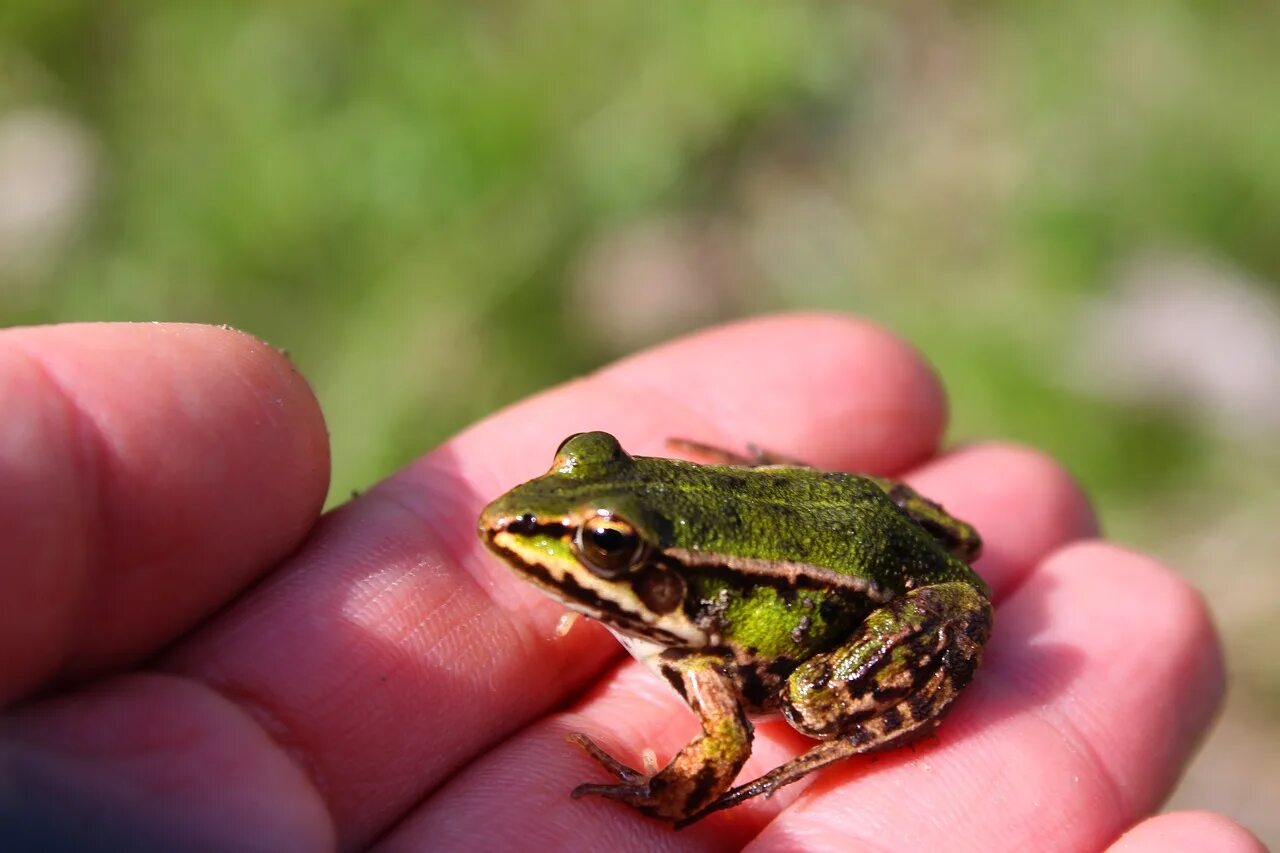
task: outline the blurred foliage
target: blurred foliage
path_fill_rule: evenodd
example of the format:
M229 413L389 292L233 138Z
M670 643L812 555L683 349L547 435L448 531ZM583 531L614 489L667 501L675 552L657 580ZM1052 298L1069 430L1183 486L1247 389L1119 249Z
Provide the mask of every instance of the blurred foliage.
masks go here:
M1080 399L1060 381L1076 299L1102 288L1134 249L1168 244L1224 256L1266 281L1279 281L1280 111L1273 109L1277 12L1273 6L1145 3L1126 6L986 3L951 14L917 2L896 10L793 4L603 2L581 6L316 3L9 3L0 14L0 109L52 105L88 126L102 166L95 206L76 239L34 282L0 289L6 323L88 318L160 318L232 323L288 349L317 386L332 424L336 497L370 481L491 408L616 355L572 286L582 257L601 236L649 219L721 223L751 262L742 282L698 321L788 305L859 310L901 329L938 361L954 392L960 435L998 432L1057 450L1098 489L1145 491L1199 457L1195 432L1170 419ZM647 339L690 325L676 310ZM837 214L812 227L811 212L825 204Z
M602 3L571 9L548 1L511 8L427 5L183 3L86 3L9 4L0 15L0 36L6 73L0 106L53 103L87 122L102 150L104 181L94 216L76 244L36 288L23 288L3 306L7 323L77 318L165 318L230 323L287 348L320 390L335 439L337 493L366 482L494 406L598 362L608 354L573 332L578 320L564 310L569 267L580 245L616 222L684 202L683 181L691 164L809 85L833 50L813 7L745 12L731 1L694 6Z
M1125 536L1177 558L1169 531L1274 498L1275 442L1240 449L1185 412L1104 399L1078 378L1084 313L1144 253L1168 251L1210 259L1276 293L1280 275L1280 50L1280 5L1263 2L1022 2L862 4L701 2L425 3L21 0L0 6L0 119L25 109L52 110L84 128L96 169L85 217L41 266L0 270L0 321L10 324L86 319L165 319L234 324L287 349L316 387L329 419L335 456L333 501L368 484L495 407L679 330L747 313L795 307L855 310L903 332L936 362L952 394L957 438L997 435L1048 447L1084 479ZM1280 671L1266 658L1246 683L1280 707ZM634 283L649 268L690 272L694 286Z

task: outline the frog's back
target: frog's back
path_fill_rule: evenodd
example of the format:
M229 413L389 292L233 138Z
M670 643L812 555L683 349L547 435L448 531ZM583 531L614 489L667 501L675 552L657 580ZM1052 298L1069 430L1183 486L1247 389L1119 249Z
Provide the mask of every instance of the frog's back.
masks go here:
M751 559L813 565L870 581L898 592L916 585L947 580L969 580L977 578L967 564L946 552L939 542L895 505L876 481L851 474L792 467L743 468L637 457L635 471L639 493L660 497L665 529L656 531L666 545L692 552L709 552Z

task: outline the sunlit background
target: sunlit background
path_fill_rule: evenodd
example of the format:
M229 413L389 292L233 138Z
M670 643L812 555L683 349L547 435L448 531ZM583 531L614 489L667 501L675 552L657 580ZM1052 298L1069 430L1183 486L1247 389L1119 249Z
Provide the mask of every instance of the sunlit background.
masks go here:
M685 2L373 4L344 0L263 3L18 0L0 6L0 319L5 325L84 319L168 319L233 324L286 348L317 389L333 434L335 503L497 406L674 333L745 314L799 307L856 310L902 332L934 360L952 392L956 439L993 435L1037 444L1059 455L1091 489L1109 532L1178 565L1206 591L1227 641L1232 678L1228 709L1173 804L1221 809L1280 844L1280 363L1280 5L1262 2L884 4Z

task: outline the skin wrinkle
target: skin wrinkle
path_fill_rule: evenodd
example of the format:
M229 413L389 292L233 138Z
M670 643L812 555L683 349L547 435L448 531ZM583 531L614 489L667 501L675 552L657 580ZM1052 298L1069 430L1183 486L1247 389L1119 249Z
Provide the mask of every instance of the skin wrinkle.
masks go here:
M328 809L330 788L326 783L326 779L311 751L305 747L303 738L298 737L297 728L287 722L286 716L273 709L275 703L266 700L260 692L227 678L220 678L215 671L206 671L198 675L181 674L177 677L208 690L249 717L268 740L274 743L296 765L312 787L317 797Z
M68 488L67 492L76 495L78 536L62 536L62 542L81 542L75 562L79 570L72 569L66 574L79 576L77 603L67 612L77 614L59 627L58 634L62 639L62 647L54 658L56 662L48 680L57 683L71 666L73 650L81 646L78 640L86 633L85 628L95 622L90 617L96 607L104 581L103 567L111 562L110 556L116 550L109 534L109 478L106 474L107 460L114 455L114 449L96 420L79 402L50 365L21 341L11 346L38 373L61 406L61 410L70 418L75 444L65 456L73 460L79 488ZM108 555L100 559L90 559L89 554ZM92 500L84 500L85 495L93 495Z
M313 750L307 746L308 739L300 736L299 727L290 721L282 706L267 699L269 693L251 688L240 680L221 675L216 664L206 662L195 675L189 671L174 674L174 676L205 688L244 713L257 725L267 739L274 743L300 770L327 808L331 800L331 787Z
M378 503L398 510L414 522L409 528L421 531L424 542L423 551L433 549L442 556L442 564L455 567L462 567L466 561L458 546L462 537L451 538L440 526L445 522L434 509L431 493L435 490L424 488L421 480L430 478L440 469L432 468L431 472L416 478L418 482L408 485L397 479L386 481L362 495L359 500L365 503ZM468 571L468 578L483 591L483 585ZM466 488L459 486L460 491Z

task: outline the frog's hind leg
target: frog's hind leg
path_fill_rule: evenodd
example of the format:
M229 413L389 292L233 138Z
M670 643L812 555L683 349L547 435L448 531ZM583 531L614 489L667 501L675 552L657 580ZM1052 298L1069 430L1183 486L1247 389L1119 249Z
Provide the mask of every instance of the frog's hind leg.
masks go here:
M701 721L702 732L680 750L665 767L652 774L641 773L612 757L583 734L575 733L569 737L618 779L612 784L585 783L575 788L570 796L598 795L624 803L648 815L677 822L684 820L712 803L729 787L749 755L753 729L740 706L735 686L722 671L724 659L714 655L692 654L664 662L669 677Z
M813 466L808 463L764 449L752 443L747 444L748 453L744 454L693 440L673 437L666 440L669 448L698 458L709 463L752 468L776 466L809 468Z
M729 790L685 823L761 794L768 795L818 769L843 758L898 746L930 732L973 676L991 628L992 614L988 600L968 584L955 582L922 587L884 605L868 616L858 634L846 645L806 661L790 676L782 700L782 711L795 729L824 741L802 755L747 784Z

